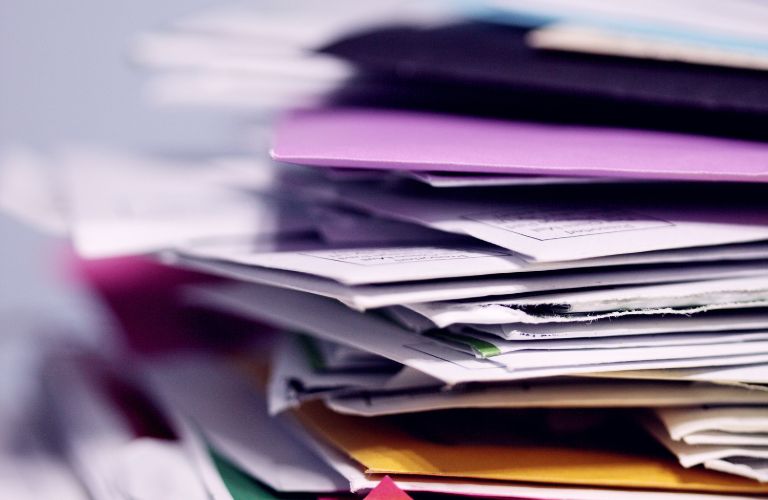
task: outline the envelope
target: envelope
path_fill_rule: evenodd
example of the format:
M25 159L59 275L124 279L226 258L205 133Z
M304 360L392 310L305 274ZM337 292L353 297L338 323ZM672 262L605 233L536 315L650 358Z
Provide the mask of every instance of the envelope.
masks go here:
M313 432L317 433L364 466L368 473L429 476L570 485L637 488L707 492L768 494L768 485L761 485L752 481L699 469L683 469L673 457L645 452L571 448L557 445L461 444L426 440L397 425L390 419L353 417L334 413L320 404L310 403L295 411L298 418Z
M271 153L274 159L285 162L329 167L557 175L562 176L599 176L646 179L768 182L768 143L647 130L524 122L410 111L331 107L297 111L285 115L278 124Z

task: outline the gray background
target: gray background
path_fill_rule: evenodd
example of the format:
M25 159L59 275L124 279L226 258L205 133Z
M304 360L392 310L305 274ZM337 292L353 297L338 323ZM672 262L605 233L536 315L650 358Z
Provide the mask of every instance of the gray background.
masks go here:
M0 0L0 150L16 145L44 148L70 143L103 145L130 148L174 150L219 150L233 146L237 138L234 122L214 110L156 109L146 103L142 95L143 71L131 65L126 53L132 36L139 32L161 28L171 18L220 3L209 0L142 0L120 1L90 0ZM0 320L7 319L11 311L40 309L46 313L73 316L73 303L52 265L50 252L55 241L0 213Z

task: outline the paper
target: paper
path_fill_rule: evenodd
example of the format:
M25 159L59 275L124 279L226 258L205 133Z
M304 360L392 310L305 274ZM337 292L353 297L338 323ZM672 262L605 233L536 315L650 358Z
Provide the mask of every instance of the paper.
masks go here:
M309 294L253 284L194 287L187 290L187 301L196 305L215 308L222 311L272 323L286 329L302 332L376 354L417 370L451 385L469 382L518 380L530 378L572 374L583 372L622 371L638 369L659 369L740 365L768 361L768 354L734 354L744 348L739 346L730 348L733 353L725 356L718 350L710 357L632 361L621 363L552 366L544 360L540 367L530 359L526 369L509 370L496 361L479 359L416 335L374 315L356 312L336 302ZM631 358L642 358L636 350ZM307 313L300 315L294 313L299 310Z
M449 197L439 194L357 186L340 186L340 196L343 201L351 206L377 215L419 224L451 233L466 235L519 253L541 262L564 261L653 251L765 240L768 236L768 207L756 205L738 210L726 205L691 203L682 206L660 200L652 205L644 201L616 200L594 201L592 197L557 201L543 201L528 193L520 193L513 198L496 196Z
M313 238L293 235L254 242L252 238L224 238L176 245L175 252L184 257L194 257L315 275L350 285L390 283L394 282L483 276L540 271L568 270L612 267L601 271L623 270L617 266L652 264L688 264L727 261L729 265L760 266L759 262L738 264L734 261L759 260L768 258L768 244L753 244L644 253L567 262L537 263L529 262L510 251L478 243L454 243L406 244L395 242L367 245L330 245Z
M211 172L204 163L166 161L87 150L73 150L63 155L64 181L70 228L75 245L80 253L88 257L108 257L157 251L198 238L213 238L226 236L255 237L285 232L302 232L312 229L306 217L296 205L290 206L266 197L211 182Z
M673 345L640 347L598 348L586 349L579 347L572 349L527 350L522 345L520 350L511 351L490 357L493 362L501 364L512 370L539 369L556 366L603 365L613 363L638 362L656 362L666 360L687 360L695 363L696 358L710 358L762 354L768 354L768 341L759 340L730 343L726 338L719 343L696 345Z
M545 351L549 350L608 349L644 348L655 347L688 347L693 354L701 346L711 344L728 344L744 342L768 340L768 330L749 332L734 332L693 334L689 333L676 334L670 333L653 335L605 337L601 338L527 340L523 341L499 339L489 335L485 335L464 330L460 333L441 331L428 332L427 335L465 352L471 353L480 358L491 357L513 352L532 350Z
M768 329L768 316L763 309L747 310L718 311L687 316L631 316L611 318L586 322L532 324L516 323L493 325L474 324L470 329L492 334L507 339L521 340L536 339L596 338L614 336L643 335L694 332L718 332Z
M610 491L611 497L620 500L642 500L652 493L654 497L663 500L731 500L748 497L739 496L660 491L642 491L612 488L608 490L602 488L596 489L581 487L547 486L534 484L524 485L508 482L426 477L416 477L404 475L389 475L399 487L408 492L424 492L499 498L524 498L534 500L601 500L605 498L606 491ZM299 423L297 418L285 413L280 422L332 467L350 481L351 491L357 493L370 490L376 485L381 475L364 472L364 468L316 434L312 433Z
M278 125L272 151L273 159L290 163L336 167L551 175L564 176L599 176L643 179L745 181L767 181L768 177L765 161L768 156L768 146L761 143L645 130L530 123L392 110L328 108L294 112L286 116ZM653 225L653 219L640 219L635 225Z
M683 437L681 441L691 445L739 446L758 446L768 448L768 433L733 433L722 431L704 431L691 433Z
M448 172L413 171L404 170L395 172L407 178L413 179L433 187L443 188L514 186L561 184L572 184L618 182L624 182L620 179L593 177L567 177L544 175L513 175L491 174L468 174Z
M551 0L534 5L516 0L493 0L483 3L488 10L482 12L494 15L496 21L508 21L515 25L532 19L545 23L559 20L580 21L590 25L619 27L630 32L634 30L656 33L666 37L693 40L701 40L726 46L732 44L748 47L768 47L768 37L760 28L768 17L768 11L763 4L739 0L727 6L717 3L701 3L694 0L685 0L670 6L659 1L641 2L630 2L620 5L605 0L581 0L574 2ZM697 15L686 15L693 12Z
M692 445L679 441L675 441L667 434L665 429L656 421L649 421L646 425L650 432L667 448L677 457L681 465L685 467L691 467L704 464L709 461L727 459L733 457L741 457L768 460L768 448L751 446L724 446L702 445Z
M571 379L530 381L523 384L507 384L500 386L455 389L449 391L442 388L409 392L381 393L374 392L358 395L344 395L327 398L326 403L332 410L340 413L364 416L376 416L448 409L475 408L620 408L693 406L701 404L767 404L768 393L741 388L706 384L639 381L605 380L601 382L578 378Z
M637 287L614 287L604 290L580 292L558 292L551 294L540 294L530 297L506 300L499 303L514 307L545 306L562 313L586 313L622 310L634 310L673 307L679 308L745 302L764 302L768 297L768 273L761 276L734 279L703 281L694 281L687 283L641 286Z
M555 24L537 29L528 34L527 41L533 47L539 49L581 52L592 54L670 61L758 70L768 70L768 52L758 53L727 46L719 46L715 44L699 43L646 33L617 30L603 27L583 26L572 24Z
M255 384L251 384L233 368L201 356L188 356L149 364L147 372L166 406L196 427L215 449L249 474L278 491L294 492L299 491L330 492L342 490L345 485L335 473L319 462L289 435L281 430L268 415L265 401L256 389Z
M446 443L415 435L415 429L403 428L381 418L365 418L340 415L316 405L308 405L297 411L299 417L304 424L366 467L368 473L425 475L459 478L492 479L504 481L522 481L546 484L615 487L620 488L635 487L690 491L702 491L742 493L765 493L766 487L750 481L699 470L682 470L668 459L632 448L619 451L608 451L599 447L578 449L556 444L534 446L517 445L513 443L501 445L486 444Z
M275 415L304 402L340 393L374 389L383 386L399 368L397 364L384 365L384 369L344 371L330 370L325 364L321 354L313 339L307 336L299 336L284 332L277 342L272 360L268 386L268 406L270 415Z
M764 483L768 482L768 460L759 458L739 457L731 457L724 459L705 461L705 467L709 469L742 476L753 479Z
M602 320L641 317L688 316L711 311L732 310L747 310L751 308L768 308L768 300L755 300L741 302L730 302L684 307L659 307L648 309L637 309L588 313L559 314L545 307L542 312L532 308L528 310L510 305L492 302L479 304L456 302L427 303L419 304L405 304L404 307L421 315L440 328L456 324L485 324L498 325L512 323L518 323L535 325L563 323L590 322Z
M703 381L709 381L726 384L742 386L761 391L768 390L764 384L768 384L768 375L763 364L746 364L741 366L721 367L712 366L701 368L654 370L639 371L622 371L614 372L608 376L637 379L674 380ZM581 375L598 376L607 376L604 374L585 374Z
M173 264L239 280L278 286L330 297L343 302L353 308L361 310L395 305L525 293L548 290L615 285L619 284L654 283L721 278L736 276L753 276L762 270L759 263L737 263L691 265L683 267L649 267L639 270L624 270L620 267L595 270L591 272L570 271L565 270L550 274L515 273L510 275L456 278L430 281L361 285L344 285L323 277L315 277L308 272L320 272L317 267L311 268L307 265L307 272L287 272L259 266L240 264L206 258L189 257L177 254L167 258Z
M656 415L664 425L672 438L677 441L684 439L687 435L704 431L722 431L732 433L768 433L768 415L766 408L732 407L724 408L699 408L672 410L668 409L660 409L656 411Z

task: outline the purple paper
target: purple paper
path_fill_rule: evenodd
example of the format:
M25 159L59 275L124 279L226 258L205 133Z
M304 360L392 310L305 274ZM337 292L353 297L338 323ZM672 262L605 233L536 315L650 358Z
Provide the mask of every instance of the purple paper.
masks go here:
M572 176L589 176L649 179L768 182L768 143L646 130L533 123L418 112L355 108L323 108L290 112L279 122L271 154L275 160L306 165L401 170L419 170Z

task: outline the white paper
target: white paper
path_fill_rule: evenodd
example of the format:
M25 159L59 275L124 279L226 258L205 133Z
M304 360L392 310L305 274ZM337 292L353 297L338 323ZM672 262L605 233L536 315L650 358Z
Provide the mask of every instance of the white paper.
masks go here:
M704 463L705 467L709 469L742 476L762 482L768 482L768 460L766 459L743 457L730 457L725 459L709 460Z
M402 22L425 24L442 23L457 15L452 7L443 2L396 0L370 0L363 5L353 0L335 0L321 4L304 0L271 0L255 5L244 3L219 6L175 20L173 27L180 29L214 34L218 36L245 38L248 43L259 44L274 50L306 51L315 49L352 30L361 30L369 26L378 26L382 24Z
M703 431L688 434L682 437L682 441L691 445L705 445L728 446L758 446L768 448L768 433L734 433L722 431Z
M733 279L698 281L685 283L630 287L616 287L593 291L562 292L550 294L539 294L532 296L501 301L497 303L513 306L549 306L556 307L563 312L574 313L585 313L674 307L679 308L743 302L768 301L768 267L764 264L760 264L755 276Z
M599 383L585 379L545 381L521 384L448 390L440 389L429 391L386 393L367 393L363 395L331 396L325 403L336 412L364 416L373 416L449 409L472 408L631 408L659 406L677 407L704 404L768 404L768 393L735 387L720 386L711 384L676 383L645 381L606 381Z
M288 82L291 78L338 83L352 75L352 70L345 62L322 54L287 50L280 54L267 49L261 44L255 44L241 38L221 37L199 32L179 31L145 34L135 39L131 51L133 58L139 63L151 67L155 70L225 71L255 76L269 76L285 78Z
M383 386L392 376L392 372L360 372L350 373L316 370L310 363L309 356L297 335L284 332L278 340L273 353L268 385L268 407L270 415L274 415L299 405L303 402L346 391L373 389ZM308 337L307 342L313 342Z
M584 184L634 182L623 179L579 177L571 177L535 175L461 174L446 172L412 171L405 171L393 172L437 188L455 188L478 187L513 186L563 184Z
M344 285L330 279L313 275L307 272L321 272L323 268L316 266L304 272L285 271L204 258L190 257L177 254L168 257L171 263L239 280L288 288L333 298L343 302L353 308L360 310L405 304L506 295L563 289L624 284L652 283L721 278L735 276L751 276L763 270L758 263L697 264L683 267L648 268L635 270L605 269L601 268L589 273L563 271L547 274L525 273L497 276L491 275L475 278L455 278L436 281L426 280L415 282ZM768 319L764 322L768 328Z
M743 43L766 41L768 37L763 29L768 18L768 10L762 2L738 0L724 4L717 2L702 2L694 0L680 0L671 5L659 0L650 0L642 2L612 2L608 0L546 0L533 4L519 0L487 0L486 5L495 7L492 13L498 16L505 13L514 14L524 13L535 18L570 20L578 19L595 25L620 26L627 30L634 28L647 31L662 31L670 36L693 37L711 37L715 40L735 38Z
M718 344L706 344L693 346L685 345L641 347L575 349L526 350L510 352L489 358L494 362L502 364L512 370L538 369L557 366L601 365L615 363L673 360L685 360L695 363L697 358L709 358L748 355L763 354L768 355L768 340L731 343L726 341Z
M471 325L472 329L499 336L506 339L522 340L531 339L564 339L571 338L620 336L671 333L737 331L768 329L768 315L762 310L747 310L733 312L717 312L688 316L631 316L584 322L537 324L514 323L499 325Z
M308 231L313 228L301 210L257 194L245 192L213 182L205 163L181 162L128 156L90 150L72 150L63 154L64 182L72 236L79 252L88 257L103 257L152 252L198 238L213 238L227 236L255 237L286 232Z
M547 311L538 314L520 309L515 306L497 302L476 303L450 302L411 304L404 304L404 307L423 316L438 327L445 327L456 324L473 325L483 324L500 325L515 323L535 325L566 323L590 323L601 320L642 317L660 318L678 316L689 316L714 311L723 311L744 310L748 312L748 308L768 308L768 299L739 302L731 302L675 308L671 307L604 312L569 314L558 314Z
M768 407L726 407L724 408L657 409L656 414L674 440L678 441L690 434L705 431L723 431L733 433L768 433Z
M380 187L341 186L341 200L353 206L379 215L421 224L443 231L467 235L515 251L541 262L564 261L661 250L764 240L768 238L768 226L759 222L768 219L768 211L757 209L753 212L727 210L723 207L701 206L671 209L656 205L620 206L570 202L557 203L524 201L503 203L498 201L461 199L388 191Z
M768 54L762 54L727 46L719 46L711 44L669 38L648 33L629 32L613 29L557 23L531 31L526 38L527 43L536 49L543 49L582 52L594 54L671 61L749 69L768 70Z
M478 359L409 332L392 323L371 315L357 312L331 300L309 294L259 285L227 284L229 285L188 287L187 299L190 303L215 308L223 311L269 322L284 328L307 333L382 356L425 373L450 385L472 382L513 380L587 372L622 371L637 369L659 369L764 363L768 361L768 354L722 355L721 351L712 357L634 361L618 363L556 366L531 364L527 369L507 370L498 362Z
M680 441L676 441L671 438L661 424L656 421L649 420L645 425L653 435L658 440L677 457L680 464L687 468L694 466L703 464L708 461L714 460L725 459L732 457L741 457L756 458L768 460L768 448L754 447L719 446L695 445L690 445Z
M179 244L175 250L183 256L218 260L231 263L310 274L351 285L384 283L545 271L610 267L600 271L622 270L616 266L648 264L698 263L720 261L739 261L768 258L768 245L762 244L650 253L586 260L575 262L531 263L501 248L480 244L399 244L395 241L387 244L332 246L316 240L294 238L277 240L275 247L284 249L279 252L259 244L255 245L244 238L223 239L212 243L205 241Z
M768 340L768 329L749 332L698 333L669 333L653 335L625 336L579 339L562 339L528 340L523 341L498 339L491 336L464 331L459 333L445 332L437 332L430 336L439 340L444 340L446 344L479 357L486 357L521 351L533 350L542 351L555 350L602 349L612 349L670 347L690 348L692 355L701 346L711 344L733 344L741 342L760 341ZM494 347L493 353L480 347Z
M615 372L609 375L615 377L639 379L674 380L705 381L744 386L759 391L768 391L768 386L762 384L768 384L768 371L765 364L746 364L739 366L711 366L698 368L634 371ZM589 376L604 376L606 375L588 373Z
M255 387L220 361L215 361L200 355L190 356L149 364L149 372L154 388L162 398L165 404L195 424L216 449L244 471L276 490L290 492L302 491L323 492L341 491L345 485L335 473L319 462L288 435L275 426L267 411L264 399Z

